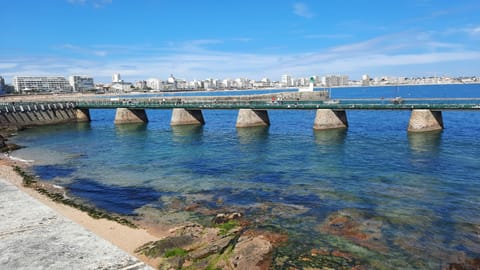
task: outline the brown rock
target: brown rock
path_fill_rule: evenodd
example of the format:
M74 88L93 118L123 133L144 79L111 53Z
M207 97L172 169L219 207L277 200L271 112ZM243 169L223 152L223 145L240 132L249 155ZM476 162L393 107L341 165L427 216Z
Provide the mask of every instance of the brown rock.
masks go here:
M231 268L241 270L249 270L258 269L260 270L269 268L271 259L271 254L273 247L271 243L262 236L255 236L257 237L241 236L236 245L232 255L227 263L229 264Z
M214 224L222 224L232 220L239 220L242 216L242 214L237 212L232 212L234 213L223 213L217 214L213 221Z
M382 228L383 224L382 222L369 217L362 213L357 212L353 210L343 210L330 214L319 227L320 232L336 235L343 237L361 246L380 252L384 253L388 252L388 248L383 239Z
M331 255L336 257L340 257L345 259L350 262L354 259L353 258L351 254L345 252L337 251L339 250L335 250L331 252Z
M213 242L208 243L204 243L205 245L203 247L195 249L194 251L190 252L189 257L194 260L204 259L205 258L216 253L218 253L226 248L232 240L234 236L230 236L228 237L220 238Z
M257 230L247 230L243 235L247 237L261 237L266 240L270 242L272 246L277 247L284 243L288 242L288 236L287 234L277 233L269 231Z
M473 259L469 259L464 262L460 263L452 263L448 264L447 268L444 269L451 270L476 270L480 269L480 258L475 258Z
M200 204L196 203L189 205L184 208L185 211L193 211L199 208L200 206Z

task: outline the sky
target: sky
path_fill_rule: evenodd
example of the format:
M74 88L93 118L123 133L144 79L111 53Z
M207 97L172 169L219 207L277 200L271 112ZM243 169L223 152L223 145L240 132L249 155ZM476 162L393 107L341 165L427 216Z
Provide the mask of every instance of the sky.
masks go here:
M120 73L123 79L131 82L153 78L166 79L171 75L188 80L239 78L279 80L284 73L296 78L317 75L344 74L357 81L365 73L372 77L393 76L417 77L430 76L480 76L480 0L338 0L334 1L318 0L291 1L287 0L119 0L0 0L0 76L10 83L14 76L58 76L85 75L94 77L96 82L110 82L113 73Z

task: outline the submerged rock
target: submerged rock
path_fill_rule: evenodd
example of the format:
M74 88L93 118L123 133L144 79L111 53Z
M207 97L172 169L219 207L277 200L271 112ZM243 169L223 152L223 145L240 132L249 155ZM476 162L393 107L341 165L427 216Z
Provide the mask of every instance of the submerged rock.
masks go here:
M480 269L480 258L476 258L474 259L469 259L464 262L460 263L451 263L445 268L443 269L448 270L476 270Z
M242 216L242 214L237 212L232 212L234 213L223 213L217 214L213 221L214 224L221 224L234 220L239 220Z
M353 210L343 210L332 213L328 216L323 223L319 226L319 230L323 233L331 234L345 238L359 245L381 253L388 253L388 248L383 237L382 228L384 225L382 221Z
M8 152L20 149L22 147L16 144L11 143L7 143L8 139L5 137L1 135L0 136L0 152Z

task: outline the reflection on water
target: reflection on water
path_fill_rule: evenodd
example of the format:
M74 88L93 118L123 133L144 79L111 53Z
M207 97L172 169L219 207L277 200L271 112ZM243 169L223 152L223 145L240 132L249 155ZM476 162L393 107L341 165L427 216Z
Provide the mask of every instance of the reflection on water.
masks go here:
M257 126L259 127L238 128L237 129L237 135L240 143L243 144L248 144L253 142L264 141L268 139L269 133L269 126Z
M89 122L78 122L80 123L76 123L74 127L77 131L79 131L83 132L87 131L91 129L91 123Z
M130 123L126 124L121 124L115 125L115 130L117 135L131 135L136 134L139 132L145 132L147 129L147 124L145 123Z
M329 130L314 130L315 142L320 145L337 145L342 144L346 141L345 140L347 133L347 129L333 129Z
M429 154L427 153L438 153L441 142L442 134L442 130L437 131L423 132L408 132L408 140L410 148L413 152Z
M171 126L172 133L173 139L175 142L182 143L188 143L201 140L203 135L203 125L181 125L177 126Z

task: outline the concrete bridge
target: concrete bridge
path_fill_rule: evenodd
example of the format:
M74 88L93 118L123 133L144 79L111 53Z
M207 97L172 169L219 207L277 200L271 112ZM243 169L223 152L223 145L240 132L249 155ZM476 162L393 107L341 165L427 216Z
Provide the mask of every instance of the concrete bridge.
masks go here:
M316 116L313 122L313 129L322 130L348 127L346 110L407 110L412 112L407 130L414 132L430 131L443 129L442 111L449 110L480 110L480 99L393 99L350 99L332 100L328 98L328 91L316 91L314 92L289 92L261 95L239 96L200 96L164 97L160 96L150 97L128 98L115 97L67 100L59 104L32 102L23 102L8 106L0 104L0 116L7 118L7 113L18 112L27 112L33 108L40 110L51 110L58 107L67 109L76 121L90 121L90 109L116 109L115 124L138 123L149 122L145 109L173 109L170 125L201 125L206 124L201 111L207 109L232 109L239 110L236 124L238 128L270 125L268 110L316 110Z

